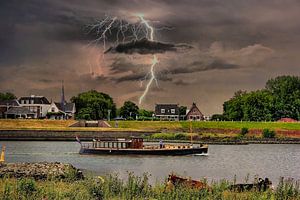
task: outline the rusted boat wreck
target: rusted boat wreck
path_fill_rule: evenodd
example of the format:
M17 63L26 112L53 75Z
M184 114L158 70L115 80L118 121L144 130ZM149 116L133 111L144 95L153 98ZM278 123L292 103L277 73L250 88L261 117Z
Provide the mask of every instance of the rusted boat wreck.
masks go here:
M80 143L81 145L80 154L96 154L119 155L167 155L165 156L172 155L178 155L201 154L206 154L208 151L208 146L206 145L195 146L191 144L178 145L168 144L163 144L161 141L159 145L144 145L143 138L134 138L126 139L116 138L118 139L110 138L102 138L100 139L95 139L89 143Z

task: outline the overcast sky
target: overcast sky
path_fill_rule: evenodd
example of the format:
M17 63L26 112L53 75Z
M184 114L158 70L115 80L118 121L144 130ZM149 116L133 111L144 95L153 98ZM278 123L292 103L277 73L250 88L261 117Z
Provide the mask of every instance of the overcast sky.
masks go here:
M95 39L93 35L89 35L84 27L98 19L102 19L106 15L116 16L131 22L138 22L135 13L144 13L144 17L155 27L172 27L168 30L156 30L154 40L175 45L184 44L194 47L185 51L178 51L166 52L157 54L160 63L154 68L159 83L152 85L148 94L140 106L149 109L154 109L155 103L178 103L182 105L191 106L192 102L196 102L202 112L206 115L222 112L222 103L232 97L234 92L241 89L249 91L263 88L267 80L278 75L300 75L299 65L300 61L300 1L294 0L251 0L197 0L191 1L183 0L179 1L169 0L124 1L112 0L103 1L99 0L82 1L52 0L31 0L23 1L5 0L0 2L0 92L10 91L18 96L34 94L46 96L50 100L60 100L61 81L64 80L66 97L70 98L80 92L94 89L110 94L119 107L126 99L137 103L149 78L144 78L148 72L151 64L152 55L142 54L108 54L103 56L103 43L89 45L91 41Z

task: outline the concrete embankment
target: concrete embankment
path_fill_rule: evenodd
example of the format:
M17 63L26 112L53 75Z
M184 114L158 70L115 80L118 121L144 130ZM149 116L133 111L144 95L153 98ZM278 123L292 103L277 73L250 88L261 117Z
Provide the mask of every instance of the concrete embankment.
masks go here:
M242 140L233 140L235 139L227 140L222 140L222 138L218 138L220 139L214 139L194 140L193 143L196 144L203 144L222 145L238 145L257 144L300 144L300 138L274 138L266 139L262 138L248 139L246 138ZM192 141L188 140L164 140L164 142L181 143L189 143ZM158 142L161 140L155 139L146 139L147 142Z
M90 141L94 138L109 137L119 137L142 136L148 136L154 133L155 132L147 131L73 131L67 130L69 131L61 130L0 130L0 140L4 140L7 141L11 140L20 141L74 141L76 136L77 136L83 141Z
M38 163L1 163L0 166L0 178L6 177L17 178L32 178L36 180L59 179L66 179L70 178L75 179L83 179L84 177L81 171L76 168L70 164L65 164L57 162L52 163L44 162L40 162Z

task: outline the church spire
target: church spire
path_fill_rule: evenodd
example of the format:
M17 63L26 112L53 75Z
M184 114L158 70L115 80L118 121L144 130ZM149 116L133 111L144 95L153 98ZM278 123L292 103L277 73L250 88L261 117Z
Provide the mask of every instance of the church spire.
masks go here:
M62 111L66 112L65 111L65 103L66 105L64 90L64 81L62 81L61 96L61 105Z

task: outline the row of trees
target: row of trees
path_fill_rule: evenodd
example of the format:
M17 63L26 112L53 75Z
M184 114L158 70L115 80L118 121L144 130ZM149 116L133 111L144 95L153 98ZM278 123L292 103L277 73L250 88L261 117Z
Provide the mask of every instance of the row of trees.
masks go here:
M281 76L276 78L268 80L264 89L251 92L240 91L236 92L232 98L223 104L223 115L217 115L213 116L213 119L226 120L232 120L237 121L241 120L250 121L274 121L286 117L295 119L300 120L300 77L292 76Z
M17 99L15 98L17 97L13 94L9 92L3 93L0 92L0 101L9 100Z
M135 119L138 117L143 120L152 118L154 112L141 109L134 103L130 101L125 101L122 107L117 110L116 105L111 97L107 94L93 90L81 93L71 98L71 101L76 104L77 113L76 116L77 119L95 120L102 119L115 118L116 116L120 116L126 119Z
M118 116L126 119L133 120L138 118L140 120L153 120L153 116L154 112L143 109L139 109L139 107L134 103L130 101L125 101L122 107L121 106L118 110L112 98L107 94L95 91L94 89L90 91L81 93L71 98L71 101L76 104L77 113L76 116L77 119L85 119L89 120L106 119L110 118L112 119ZM179 109L180 115L185 115L187 108L188 107L182 106Z

